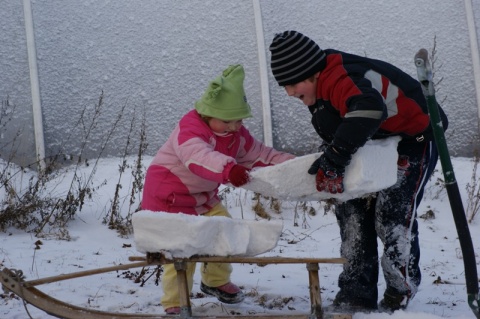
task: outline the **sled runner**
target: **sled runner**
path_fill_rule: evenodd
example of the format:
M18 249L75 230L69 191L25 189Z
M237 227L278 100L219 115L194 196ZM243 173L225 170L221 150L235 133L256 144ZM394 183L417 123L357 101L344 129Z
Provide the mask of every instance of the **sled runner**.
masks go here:
M346 261L342 258L295 258L273 257L260 257L210 256L206 257L200 256L194 256L187 258L177 258L169 259L160 253L147 253L146 256L130 257L132 263L121 265L78 272L28 281L22 279L23 275L21 271L5 268L0 274L0 282L5 290L13 292L26 302L38 308L55 317L69 319L102 319L127 318L131 319L150 318L174 318L168 315L148 314L116 313L106 312L80 307L63 302L48 295L39 290L34 286L75 278L108 272L133 268L173 263L177 272L177 277L180 295L181 311L179 318L191 319L198 318L208 319L235 318L241 319L246 318L269 319L276 318L281 319L285 318L296 319L352 319L352 314L325 313L322 307L319 278L318 272L320 263L342 264ZM186 262L233 263L246 263L267 265L274 264L305 264L308 272L308 278L311 306L310 312L303 315L259 315L193 316L186 278Z

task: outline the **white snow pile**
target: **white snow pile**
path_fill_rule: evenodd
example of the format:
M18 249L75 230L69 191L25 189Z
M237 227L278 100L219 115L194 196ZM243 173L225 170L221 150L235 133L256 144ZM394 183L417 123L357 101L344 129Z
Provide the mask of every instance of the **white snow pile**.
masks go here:
M324 200L332 198L342 201L360 197L392 186L397 181L397 161L398 157L397 148L400 137L392 137L384 140L370 140L354 154L350 163L346 168L344 182L344 192L340 194L333 194L326 192L320 192L316 191L315 175L311 175L307 172L311 164L323 153L318 153L301 156L277 165L257 168L250 172L251 181L242 187L263 195L285 200L299 200L303 201Z
M186 258L196 255L221 256L254 256L269 251L276 246L282 232L283 224L282 220L254 220L234 219L221 216L197 216L180 213L155 212L144 210L134 214L132 218L135 245L138 252L149 253L161 252L168 258Z

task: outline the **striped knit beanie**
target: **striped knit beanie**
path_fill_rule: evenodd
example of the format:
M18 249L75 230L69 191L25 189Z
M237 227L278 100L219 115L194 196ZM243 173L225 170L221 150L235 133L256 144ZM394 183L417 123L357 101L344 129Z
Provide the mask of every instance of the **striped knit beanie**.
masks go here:
M306 36L296 31L286 31L282 33L276 34L269 48L271 52L271 67L273 75L280 86L292 85L298 83L307 79L324 68L326 54L315 42Z

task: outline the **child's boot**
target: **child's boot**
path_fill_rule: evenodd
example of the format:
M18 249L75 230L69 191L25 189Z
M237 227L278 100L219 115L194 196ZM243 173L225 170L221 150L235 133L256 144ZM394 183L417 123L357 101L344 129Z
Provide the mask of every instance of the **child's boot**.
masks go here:
M224 303L231 304L238 303L243 301L245 296L239 287L234 284L230 282L226 284L216 287L210 287L206 285L202 282L200 287L201 291L207 294L211 295L216 296L218 300Z

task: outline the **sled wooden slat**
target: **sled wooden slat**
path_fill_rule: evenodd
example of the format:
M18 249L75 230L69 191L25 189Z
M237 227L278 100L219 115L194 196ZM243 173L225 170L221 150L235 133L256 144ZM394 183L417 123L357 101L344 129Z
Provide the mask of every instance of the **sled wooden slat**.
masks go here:
M133 256L129 257L129 261L148 261L152 263L158 263L163 264L181 260L190 262L235 263L242 263L275 264L296 264L321 263L342 264L346 263L346 259L337 257L331 258L289 257L279 257L275 256L271 257L259 257L237 256L194 256L187 258L176 258L172 259L166 258L162 253L147 253L146 257L142 256Z
M56 276L48 277L40 279L23 282L23 287L29 287L44 284L51 283L64 280L99 274L114 271L120 270L124 270L133 268L142 267L150 265L150 263L146 261L135 263L129 264L125 264L114 266L84 271L76 272L68 274L64 274Z
M179 318L190 319L240 319L252 318L261 319L347 319L352 319L352 314L334 313L325 313L322 308L320 291L319 274L319 263L343 264L347 261L342 258L295 258L273 257L253 257L231 256L226 257L214 256L195 256L188 258L179 258L169 259L159 253L147 253L145 257L129 257L130 261L137 261L130 264L101 268L28 281L23 281L15 271L5 268L0 273L0 282L5 289L14 293L27 302L53 316L66 319L121 319L125 318L134 319L150 318L155 319L173 317L166 315L148 314L116 313L101 311L80 307L63 302L50 296L35 288L33 286L118 270L123 270L131 268L173 263L177 272L177 281L180 295L181 311ZM186 276L186 262L246 263L267 265L272 264L305 264L308 271L308 276L311 304L310 314L282 315L257 315L193 316L191 306Z
M64 280L76 278L113 271L122 270L153 265L172 263L181 260L193 262L206 262L229 263L247 263L270 264L277 264L314 263L344 263L346 259L340 258L293 258L271 257L217 257L213 256L203 257L197 256L186 258L167 259L161 254L150 255L136 257L134 256L129 258L130 261L139 261L138 263L126 264L77 272L27 281L22 284L26 287L29 287L38 285L51 283Z

